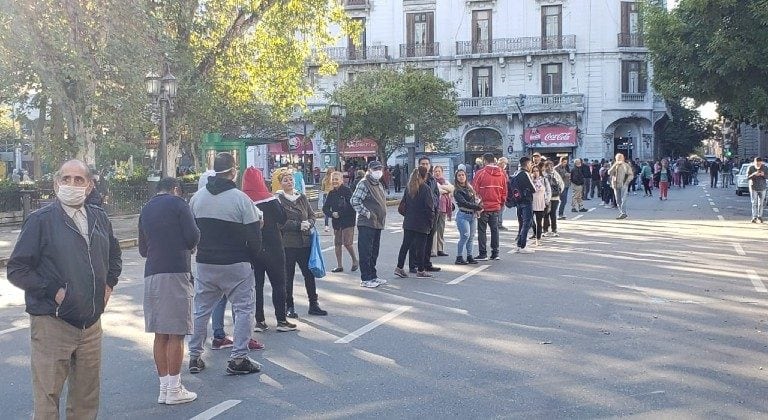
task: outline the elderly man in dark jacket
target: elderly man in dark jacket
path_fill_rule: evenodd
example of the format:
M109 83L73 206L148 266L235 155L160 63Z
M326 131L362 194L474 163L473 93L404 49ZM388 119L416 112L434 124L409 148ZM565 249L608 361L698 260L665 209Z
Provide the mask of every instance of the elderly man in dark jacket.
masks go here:
M59 419L59 402L64 383L69 379L66 414L69 419L96 419L99 407L101 350L102 334L100 317L118 280L122 266L120 247L106 213L98 207L85 203L86 197L95 186L87 166L79 160L72 160L63 164L55 178L54 189L58 198L53 203L31 214L24 225L7 266L8 278L13 284L25 291L26 312L30 314L32 379L34 398L34 419Z

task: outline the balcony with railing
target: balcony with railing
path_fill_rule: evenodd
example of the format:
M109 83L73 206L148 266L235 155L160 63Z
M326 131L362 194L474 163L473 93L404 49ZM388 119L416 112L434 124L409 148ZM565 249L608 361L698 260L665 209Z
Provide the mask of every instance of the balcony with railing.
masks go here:
M473 97L471 98L462 98L458 100L458 116L484 115L490 115L507 114L508 112L510 102L508 97Z
M576 48L576 42L575 35L566 35L562 36L536 37L502 38L477 42L469 41L456 41L456 55L484 54L492 53L505 54L518 54L522 55L534 52L573 50Z
M364 47L355 47L351 48L345 47L338 47L328 48L325 50L329 57L336 61L342 62L345 61L385 61L389 59L388 46L368 46Z
M617 37L618 37L618 47L623 48L644 48L644 38L642 34L636 33L619 33Z
M369 0L343 0L344 7L348 10L359 10L363 9L366 10L370 8Z
M414 44L400 44L400 58L423 57L434 57L440 55L439 48L439 43L435 42L436 43Z
M646 97L646 93L640 92L642 93L621 93L621 102L644 102Z
M546 94L544 95L527 95L523 98L521 109L523 113L536 113L559 112L584 112L584 94Z

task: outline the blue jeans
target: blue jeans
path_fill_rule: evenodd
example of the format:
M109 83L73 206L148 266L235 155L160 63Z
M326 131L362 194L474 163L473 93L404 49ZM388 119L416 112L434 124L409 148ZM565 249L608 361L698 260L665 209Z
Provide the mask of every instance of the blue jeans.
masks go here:
M533 216L532 203L525 203L523 204L518 204L517 209L517 214L518 218L519 228L517 239L517 246L520 248L526 248L528 233L531 227L532 223Z
M466 257L472 257L472 245L476 230L476 219L473 213L466 213L460 210L456 214L456 223L460 236L458 246L457 257L462 257L464 254L464 249L466 248Z
M765 197L765 190L761 190L757 191L750 188L750 194L752 205L752 218L762 218L764 209Z
M358 247L361 281L369 281L377 278L376 265L379 253L379 249L382 230L373 228L366 226L358 226Z
M212 321L213 334L214 338L219 339L225 338L226 334L224 328L224 316L226 308L227 302L227 297L223 296L217 304L213 310L211 317ZM234 313L233 318L234 320Z

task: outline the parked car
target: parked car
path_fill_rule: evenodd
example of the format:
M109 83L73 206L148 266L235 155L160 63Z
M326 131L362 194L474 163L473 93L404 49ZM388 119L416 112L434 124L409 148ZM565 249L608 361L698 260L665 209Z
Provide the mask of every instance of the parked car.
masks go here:
M749 181L747 177L747 172L748 168L753 164L751 163L743 163L739 171L735 176L736 191L736 195L740 196L745 193L749 195Z

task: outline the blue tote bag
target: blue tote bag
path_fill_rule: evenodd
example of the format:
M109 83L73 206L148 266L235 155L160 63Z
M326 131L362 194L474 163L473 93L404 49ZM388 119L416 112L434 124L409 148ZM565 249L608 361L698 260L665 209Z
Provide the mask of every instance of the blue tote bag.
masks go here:
M326 274L322 253L319 235L316 229L313 227L311 231L311 247L308 265L310 270L315 278L323 278Z

